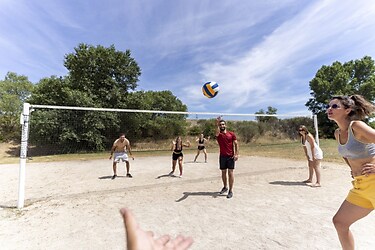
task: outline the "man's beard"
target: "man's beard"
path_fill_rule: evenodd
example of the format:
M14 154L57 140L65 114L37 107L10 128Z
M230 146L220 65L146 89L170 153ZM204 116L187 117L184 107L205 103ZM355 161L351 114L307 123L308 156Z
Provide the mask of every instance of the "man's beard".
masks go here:
M224 127L220 127L220 131L223 132L224 132L226 128Z

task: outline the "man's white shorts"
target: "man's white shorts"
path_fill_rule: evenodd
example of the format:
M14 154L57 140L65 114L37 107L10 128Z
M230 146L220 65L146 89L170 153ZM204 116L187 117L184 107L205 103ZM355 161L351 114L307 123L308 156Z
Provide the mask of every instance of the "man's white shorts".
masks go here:
M122 161L123 162L128 161L128 156L126 152L115 152L114 155L113 161L119 163L120 161L121 159Z

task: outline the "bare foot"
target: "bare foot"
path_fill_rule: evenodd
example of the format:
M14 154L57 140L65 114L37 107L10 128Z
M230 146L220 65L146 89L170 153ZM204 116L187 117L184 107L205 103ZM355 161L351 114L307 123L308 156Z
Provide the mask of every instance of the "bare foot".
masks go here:
M312 185L310 186L312 187L321 187L321 184L317 183L316 183Z
M308 179L303 181L301 182L303 183L312 183L312 181Z

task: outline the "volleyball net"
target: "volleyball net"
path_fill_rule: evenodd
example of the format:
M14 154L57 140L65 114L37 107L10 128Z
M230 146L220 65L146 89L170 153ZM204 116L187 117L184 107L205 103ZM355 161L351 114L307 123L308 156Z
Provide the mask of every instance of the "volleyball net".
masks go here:
M318 140L316 117L309 114L250 114L207 112L195 112L152 110L119 109L61 106L25 104L20 120L22 127L20 161L19 196L18 203L19 208L24 207L25 170L26 158L32 157L63 154L103 152L110 150L114 140L118 138L120 133L125 133L131 144L133 151L156 150L170 150L170 141L179 135L192 140L201 134L214 137L216 129L216 117L220 116L227 121L227 129L235 131L238 139L242 144L253 142L262 136L268 136L277 139L285 138L293 140L297 138L296 131L301 124L306 125L314 131Z

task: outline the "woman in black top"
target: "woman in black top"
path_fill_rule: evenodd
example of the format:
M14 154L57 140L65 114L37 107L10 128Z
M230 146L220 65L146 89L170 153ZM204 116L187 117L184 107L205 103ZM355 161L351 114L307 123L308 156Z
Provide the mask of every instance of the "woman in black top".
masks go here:
M202 135L201 133L199 138L197 138L196 142L198 142L197 154L194 159L194 162L196 162L197 158L199 155L202 150L205 156L205 163L207 163L207 152L205 147L205 143L209 141L210 137L209 137L206 139L203 134Z
M190 147L190 143L188 140L186 143L182 143L181 137L179 136L178 136L175 141L172 142L171 150L173 151L172 156L172 170L169 174L169 175L173 175L174 173L177 161L178 159L179 165L179 169L180 173L179 177L181 178L182 177L183 169L182 162L183 164L183 152L182 154L183 147Z

